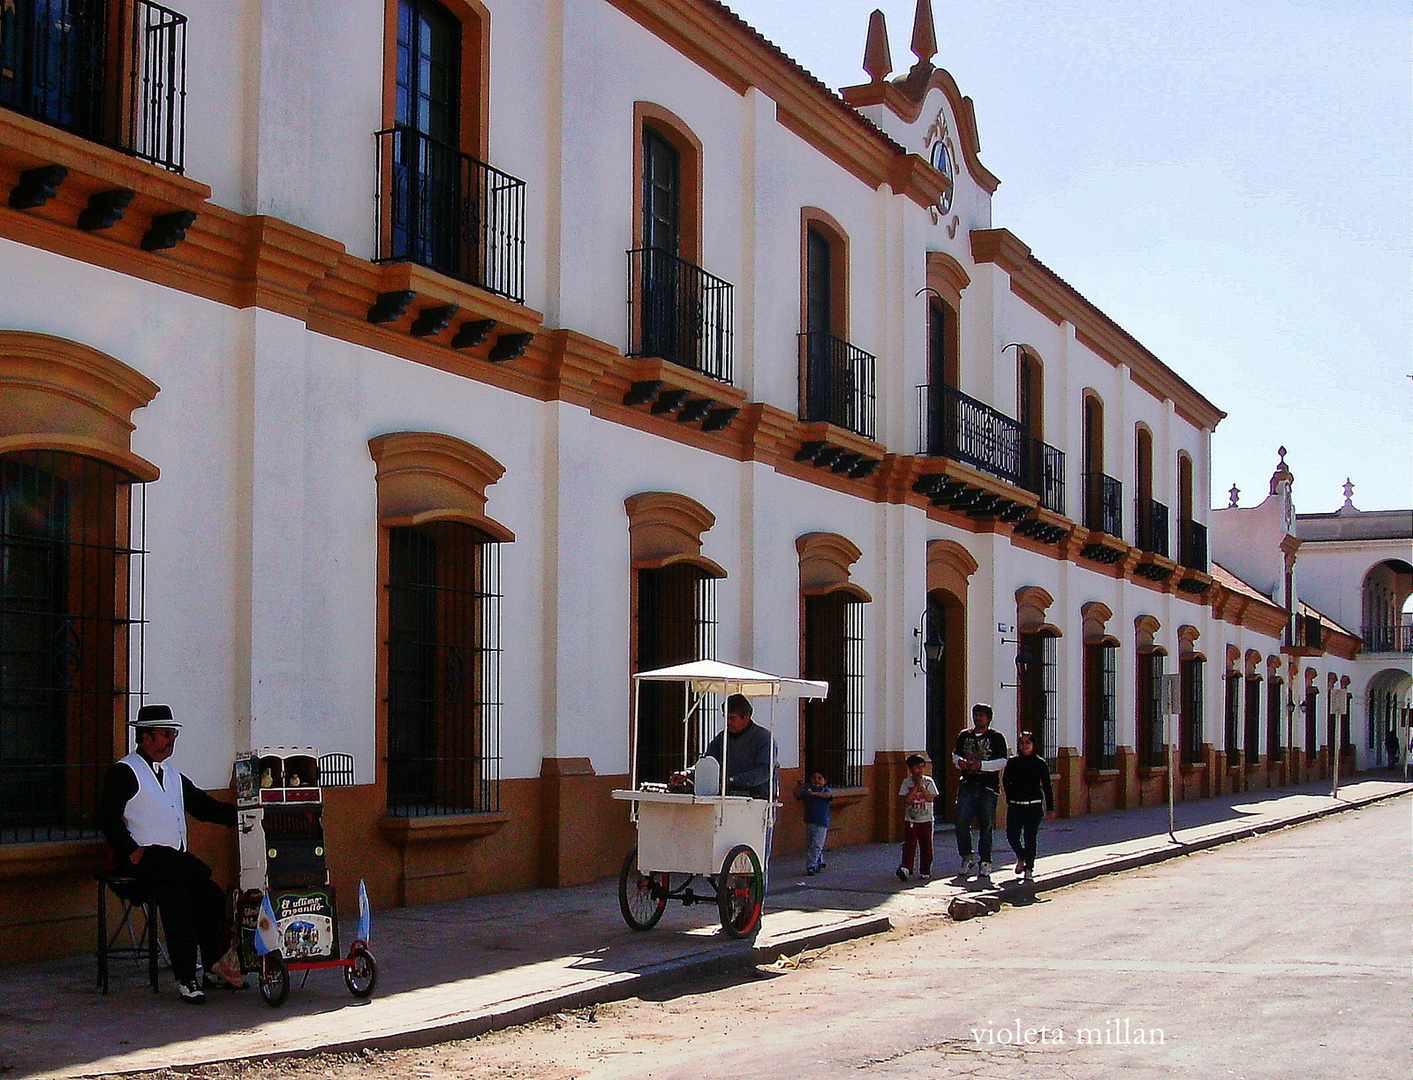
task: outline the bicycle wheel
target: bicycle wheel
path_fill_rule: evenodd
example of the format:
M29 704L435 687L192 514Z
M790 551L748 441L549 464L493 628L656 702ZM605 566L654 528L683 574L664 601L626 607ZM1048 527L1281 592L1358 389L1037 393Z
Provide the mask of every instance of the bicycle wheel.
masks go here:
M724 860L717 884L717 896L722 928L729 936L737 938L748 936L757 928L761 917L764 891L764 878L759 860L755 852L747 845L737 845L730 850Z
M350 966L344 968L344 980L347 988L354 997L364 999L371 997L377 984L378 974L376 963L371 953L364 945L354 945L350 955Z
M262 964L259 976L259 987L262 998L270 1007L278 1007L287 999L290 989L290 976L280 954L271 952L262 957Z
M637 847L628 853L624 861L619 880L619 898L621 911L628 926L635 931L646 931L655 926L660 919L667 904L668 874L649 875L642 872L637 865Z

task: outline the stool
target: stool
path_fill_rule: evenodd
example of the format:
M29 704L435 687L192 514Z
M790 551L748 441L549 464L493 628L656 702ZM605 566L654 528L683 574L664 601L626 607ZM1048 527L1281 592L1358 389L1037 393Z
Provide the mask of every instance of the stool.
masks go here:
M120 871L104 869L97 873L97 985L104 995L108 992L110 958L146 960L152 993L159 993L157 922L155 905L145 895L135 877ZM120 921L110 932L108 915L110 891L119 904L121 913ZM137 912L141 913L143 921L140 933L134 921ZM120 943L126 930L127 945Z

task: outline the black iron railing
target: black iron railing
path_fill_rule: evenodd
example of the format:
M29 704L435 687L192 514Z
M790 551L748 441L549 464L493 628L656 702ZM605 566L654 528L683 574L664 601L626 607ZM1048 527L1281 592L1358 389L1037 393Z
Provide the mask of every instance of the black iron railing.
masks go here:
M184 146L186 17L148 0L6 0L0 3L0 105L178 173L183 169Z
M800 419L806 421L824 421L872 439L875 432L875 357L844 340L827 333L807 332L799 334L800 368Z
M1205 573L1209 571L1206 526L1191 520L1181 520L1179 524L1178 539L1178 562L1185 568Z
M1116 537L1122 537L1122 485L1120 481L1104 473L1085 473L1085 527Z
M379 192L378 262L414 262L520 303L524 297L524 182L411 128L396 127L377 132Z
M1323 620L1317 615L1295 614L1287 627L1285 645L1306 649L1320 649L1323 644Z
M730 384L733 372L733 285L658 247L628 251L628 356L658 357Z
M919 387L920 442L926 455L951 457L1040 495L1040 505L1062 515L1065 511L1064 453L1031 436L1018 421L948 385L924 385Z
M1135 507L1137 527L1137 546L1142 550L1166 557L1170 551L1169 526L1169 507L1150 498L1146 499L1140 496L1135 500Z
M1413 625L1405 624L1364 624L1363 629L1364 650L1368 652L1398 652L1402 653L1413 652Z

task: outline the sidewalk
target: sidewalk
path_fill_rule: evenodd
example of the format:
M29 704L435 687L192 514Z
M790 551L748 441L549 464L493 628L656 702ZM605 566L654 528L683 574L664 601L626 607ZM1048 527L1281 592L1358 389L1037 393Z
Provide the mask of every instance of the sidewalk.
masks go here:
M12 1078L90 1075L339 1049L406 1047L462 1038L585 1004L639 995L691 974L744 966L944 913L949 899L968 888L947 876L901 884L894 875L896 847L872 844L831 851L826 872L806 879L801 853L774 859L762 931L752 943L718 936L714 905L670 905L656 929L639 935L627 929L618 911L616 879L573 888L512 893L430 906L374 912L371 944L379 963L380 982L373 1000L359 1003L346 992L339 971L312 972L303 988L296 977L286 1005L270 1010L255 991L209 994L206 1008L183 1007L165 974L160 996L148 993L143 970L118 964L107 998L95 990L93 960L89 956L0 969L0 1074ZM1342 784L1338 801L1320 784L1180 803L1176 811L1176 842L1169 837L1166 805L1044 823L1035 889L1044 890L1192 852L1413 791L1389 773ZM939 834L937 871L945 876L957 866L950 835ZM993 877L996 890L1018 898L1022 893L1008 868ZM995 856L999 866L1010 867L1009 850L998 833Z

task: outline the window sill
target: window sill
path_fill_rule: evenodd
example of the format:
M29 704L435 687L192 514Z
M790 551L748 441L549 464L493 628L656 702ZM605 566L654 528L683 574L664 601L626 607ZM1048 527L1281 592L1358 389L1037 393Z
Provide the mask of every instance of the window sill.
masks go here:
M104 853L103 841L94 839L0 845L0 880L8 880L41 877L61 876L77 872L95 872L102 866Z
M1121 774L1119 769L1115 768L1101 768L1097 769L1086 769L1084 773L1085 780L1091 783L1102 782L1118 778Z
M1188 775L1206 770L1207 766L1206 762L1185 762L1180 765L1180 770L1184 775Z
M378 828L383 836L398 846L405 846L423 843L465 842L491 835L500 830L511 819L508 813L472 814L417 817L403 817L385 816L379 819Z
M869 795L870 789L864 787L834 788L834 797L831 801L833 806L851 805L864 799Z
M1167 766L1139 766L1138 773L1140 779L1147 779L1166 776L1168 772Z

